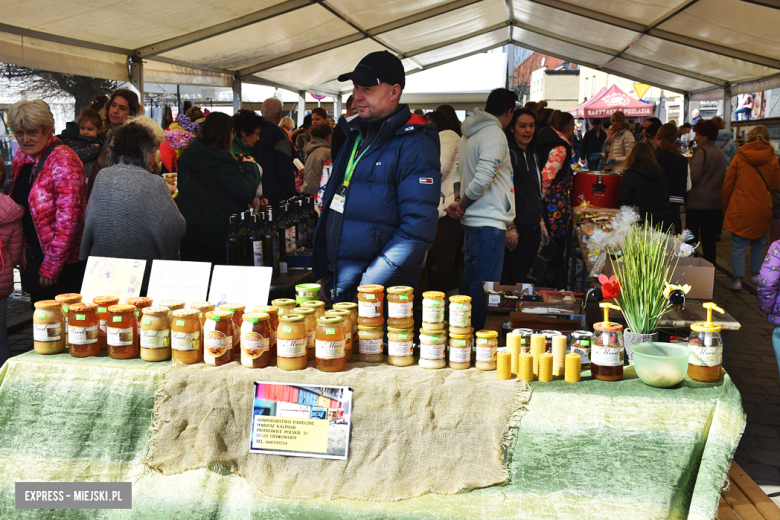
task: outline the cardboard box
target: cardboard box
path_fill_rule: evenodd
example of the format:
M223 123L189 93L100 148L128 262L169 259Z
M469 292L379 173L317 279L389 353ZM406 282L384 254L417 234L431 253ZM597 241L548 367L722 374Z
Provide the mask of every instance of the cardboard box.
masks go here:
M520 304L525 301L539 301L540 297L534 294L534 286L530 284L502 285L497 282L483 282L483 295L486 307L489 312L509 313L518 309ZM517 294L522 294L522 296L513 296ZM513 295L508 298L507 294Z
M686 297L689 299L709 300L713 298L714 288L715 266L703 258L687 257L683 257L678 259L676 267L672 273L671 279L671 283L679 285L683 285L687 284L692 287ZM603 272L607 277L611 277L614 273L611 263L608 259L604 267Z
M529 328L535 330L558 330L562 332L571 332L577 330L583 329L583 322L575 319L568 319L573 316L558 318L550 317L519 312L511 312L510 316L512 328Z

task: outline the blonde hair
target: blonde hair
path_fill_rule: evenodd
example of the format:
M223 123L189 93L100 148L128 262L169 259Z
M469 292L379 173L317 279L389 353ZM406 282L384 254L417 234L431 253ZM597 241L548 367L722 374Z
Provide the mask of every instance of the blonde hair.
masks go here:
M127 123L133 122L138 124L150 130L154 136L156 146L159 146L165 139L165 135L164 131L160 125L153 119L149 117L145 116L140 116L136 117L127 119Z
M748 132L747 137L749 142L755 141L757 140L762 142L771 146L769 142L770 136L768 129L763 125L757 125Z
M283 117L285 118L282 118L278 126L279 126L288 130L288 131L292 131L295 127L295 123L291 117L287 116Z
M718 116L714 116L711 120L718 125L719 129L724 129L726 125L726 123L724 119Z
M612 116L616 117L618 123L626 123L626 121L625 114L621 111L617 111L612 114Z
M8 118L8 124L15 133L22 129L31 130L37 126L41 126L45 132L52 133L54 126L54 118L51 112L49 105L41 99L37 99L30 101L20 101L12 105L9 111Z

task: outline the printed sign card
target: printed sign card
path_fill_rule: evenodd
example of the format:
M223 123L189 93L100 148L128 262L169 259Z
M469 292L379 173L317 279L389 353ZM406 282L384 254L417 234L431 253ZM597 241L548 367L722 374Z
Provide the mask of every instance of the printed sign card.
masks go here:
M185 301L188 308L191 303L206 300L207 296L212 264L207 262L196 262L153 260L147 296L157 302L167 299L179 299Z
M119 304L125 304L128 297L139 297L147 260L126 259L90 256L88 260L81 290L84 302L92 302L93 297L102 296L114 296L119 297Z
M257 306L267 305L273 269L269 267L235 266L224 266L219 265L214 266L209 293L209 301L218 306L225 303L240 303L245 305L248 311Z

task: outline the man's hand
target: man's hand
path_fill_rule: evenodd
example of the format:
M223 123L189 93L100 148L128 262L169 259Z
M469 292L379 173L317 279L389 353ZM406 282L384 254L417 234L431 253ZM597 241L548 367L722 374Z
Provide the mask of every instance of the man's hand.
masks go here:
M550 237L547 231L544 221L541 221L541 235L542 245L544 246L548 245L550 241Z
M253 158L250 156L242 156L242 162L255 162Z
M319 293L320 300L324 302L328 305L332 304L330 296L330 283L334 275L330 274L320 279L315 282L321 286Z
M516 248L518 243L519 235L515 227L507 231L506 236L505 243L508 250L512 251Z
M455 201L450 204L446 209L447 214L453 219L458 220L462 218L466 211L460 206L460 201Z

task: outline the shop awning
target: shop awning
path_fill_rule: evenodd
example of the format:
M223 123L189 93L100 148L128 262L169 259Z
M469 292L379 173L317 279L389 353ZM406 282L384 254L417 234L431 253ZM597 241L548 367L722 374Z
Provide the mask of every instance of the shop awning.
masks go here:
M635 99L627 95L619 88L615 84L608 89L605 88L587 102L570 111L575 117L594 118L606 118L611 116L614 112L619 111L623 112L626 117L633 118L651 117L653 114L653 105Z
M296 90L336 93L352 87L335 81L338 74L352 69L364 54L385 48L401 57L408 73L424 70L511 43L638 81L682 93L730 88L732 93L780 87L780 10L739 0L660 0L650 3L643 0L299 0L235 0L227 3L210 0L171 0L162 4L156 1L69 0L65 14L48 0L4 1L0 26L0 61L49 70L122 80L129 78L129 59L144 60L144 81L219 86L231 86L234 78Z

